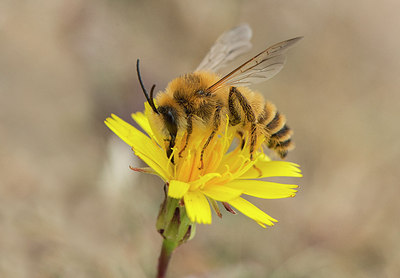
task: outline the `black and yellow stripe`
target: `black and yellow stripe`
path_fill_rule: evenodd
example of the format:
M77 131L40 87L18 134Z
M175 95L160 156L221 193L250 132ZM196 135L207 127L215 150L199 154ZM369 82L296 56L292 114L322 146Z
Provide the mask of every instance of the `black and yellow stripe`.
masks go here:
M281 158L285 158L289 150L293 149L294 145L291 139L293 132L286 124L286 117L278 112L276 108L272 103L266 101L263 112L259 115L258 120L258 124L264 126L264 133L266 137L266 142L267 146L275 151Z

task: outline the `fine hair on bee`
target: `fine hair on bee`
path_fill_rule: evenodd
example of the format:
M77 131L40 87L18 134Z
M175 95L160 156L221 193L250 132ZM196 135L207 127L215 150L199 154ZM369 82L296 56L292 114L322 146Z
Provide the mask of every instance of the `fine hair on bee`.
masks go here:
M258 138L263 137L265 145L276 152L281 158L285 158L287 154L294 146L292 139L293 131L287 126L285 116L278 111L275 105L268 101L259 93L250 90L247 86L270 79L282 69L286 59L286 51L303 37L298 37L277 43L266 49L221 78L217 73L219 69L232 60L250 49L251 29L246 23L222 34L217 40L207 55L193 73L185 74L171 81L164 91L158 93L154 102L153 94L155 85L153 85L148 95L142 81L139 68L139 60L137 60L137 68L138 78L144 94L153 112L152 117L158 130L163 134L166 145L166 152L173 162L172 150L175 146L178 133L182 133L183 142L178 151L179 157L184 153L194 132L200 132L208 136L202 147L200 157L200 169L204 167L203 158L205 151L212 140L226 121L224 115L229 115L229 125L236 128L238 137L242 140L241 145L243 149L246 133L249 138L249 150L251 160L256 150Z

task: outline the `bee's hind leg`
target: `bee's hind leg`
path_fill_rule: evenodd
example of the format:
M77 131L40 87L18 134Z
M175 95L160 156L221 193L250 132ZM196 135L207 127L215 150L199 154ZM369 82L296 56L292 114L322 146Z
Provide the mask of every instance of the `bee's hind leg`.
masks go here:
M244 135L242 131L238 131L237 133L240 138L240 147L242 151L245 145L245 139Z
M247 121L251 124L250 131L251 129L250 146L250 159L253 159L253 154L255 150L256 140L257 139L256 132L256 120L254 112L252 108L245 97L238 91L236 87L231 87L230 89L228 102L229 104L229 110L234 119L233 119L231 123L233 123L238 124L236 123L238 116L240 122L240 115L236 109L235 111L234 101L236 100L238 101L246 116Z
M203 158L205 150L217 132L220 126L221 122L221 117L220 112L222 107L218 105L214 113L213 124L213 128L211 133L204 145L201 151L200 158L200 166L199 168L200 170L204 168L204 165Z
M238 111L236 106L235 103L236 99L237 101L236 95L231 93L233 87L232 86L230 93L229 92L228 105L231 118L229 119L229 123L231 126L235 126L241 122L241 118L240 111Z

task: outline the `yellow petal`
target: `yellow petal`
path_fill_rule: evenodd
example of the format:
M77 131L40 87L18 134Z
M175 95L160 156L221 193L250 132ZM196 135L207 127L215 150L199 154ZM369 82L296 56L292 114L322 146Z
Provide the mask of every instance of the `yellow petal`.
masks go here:
M224 155L224 156L220 164L218 171L223 172L227 166L229 167L229 171L231 172L235 172L239 169L241 169L248 159L245 156L241 155L237 149L236 149L232 151Z
M171 198L181 199L188 190L191 184L176 180L170 180L169 183L168 196L173 197Z
M184 201L187 214L190 220L193 222L208 224L211 224L211 211L210 206L205 196L201 193L197 191L192 192L188 191L184 196Z
M162 146L164 146L164 139L164 134L162 133L163 125L165 126L162 121L159 120L160 115L157 115L152 109L148 103L147 101L145 104L145 116L147 117L150 128L157 142Z
M297 185L287 184L283 184L270 182L255 180L234 180L225 185L234 189L241 190L244 194L260 198L269 199L276 199L281 198L294 197L297 190L293 189L298 187Z
M211 180L217 177L221 177L221 174L217 173L208 173L196 180L191 182L191 186L192 190L198 189L200 187L204 187L202 186Z
M291 177L302 177L301 171L298 165L294 163L283 161L272 161L265 155L261 155L255 163L254 167L249 168L245 173L238 177L240 179L255 179L269 177L278 177L282 176Z
M229 201L230 205L234 206L234 207L245 215L254 220L263 227L265 228L265 225L272 226L275 224L272 222L277 222L277 220L273 218L246 200L240 197Z
M112 118L107 118L105 123L115 134L132 147L136 155L140 158L145 162L153 169L166 181L171 175L171 166L163 149L162 149L148 137L134 127L113 114L112 113Z
M240 190L232 188L227 186L221 185L209 185L211 186L207 186L202 190L201 190L204 194L213 199L223 202L227 202L238 197L242 194L243 190Z
M149 135L152 139L157 140L150 126L148 119L145 115L145 114L141 112L136 112L138 113L132 113L131 116L140 127ZM157 143L159 143L158 141Z
M117 116L113 114L111 114L111 118L107 118L104 123L118 136L129 145L133 146L137 140L142 140L147 141L151 140L141 132L131 125L121 119Z

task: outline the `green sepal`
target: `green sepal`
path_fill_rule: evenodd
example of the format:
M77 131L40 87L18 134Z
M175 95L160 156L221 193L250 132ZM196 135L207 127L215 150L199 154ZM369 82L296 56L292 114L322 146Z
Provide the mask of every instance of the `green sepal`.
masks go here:
M165 199L161 206L156 225L157 230L163 237L168 245L168 247L171 251L180 245L193 238L195 234L195 223L191 222L187 215L186 210L184 206L179 199L172 198L165 194Z

